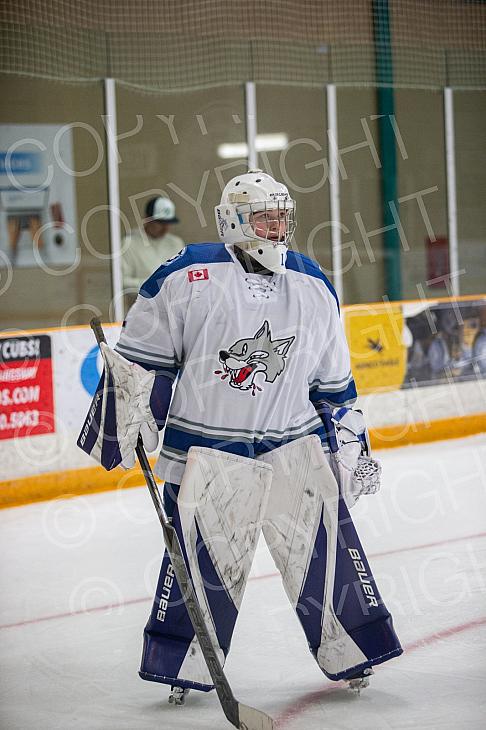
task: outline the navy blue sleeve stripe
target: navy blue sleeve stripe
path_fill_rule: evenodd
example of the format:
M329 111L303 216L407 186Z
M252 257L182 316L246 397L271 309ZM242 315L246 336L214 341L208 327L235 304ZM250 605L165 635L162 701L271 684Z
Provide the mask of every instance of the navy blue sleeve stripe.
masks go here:
M199 244L191 244L186 247L177 255L160 266L142 286L140 290L140 295L146 298L152 298L156 296L160 290L168 276L176 272L193 265L197 266L207 264L229 262L233 261L223 243L203 243Z
M338 313L340 310L339 301L335 290L332 284L322 271L317 263L308 257L295 251L289 250L287 257L286 268L291 270L311 276L318 279L322 280L334 298L338 308Z
M173 376L169 376L166 374L158 373L155 379L150 399L150 409L160 431L164 427L166 420L172 395L172 391L174 380Z
M317 408L317 404L321 401L324 401L337 407L353 402L357 398L357 394L354 380L351 380L346 389L337 392L317 390L310 392L310 399Z
M128 360L138 365L148 371L155 371L157 375L165 375L173 380L178 374L180 369L178 363L170 364L163 364L159 362L153 361L148 358L143 358L140 356L136 357L132 355L127 355L124 353L120 353Z

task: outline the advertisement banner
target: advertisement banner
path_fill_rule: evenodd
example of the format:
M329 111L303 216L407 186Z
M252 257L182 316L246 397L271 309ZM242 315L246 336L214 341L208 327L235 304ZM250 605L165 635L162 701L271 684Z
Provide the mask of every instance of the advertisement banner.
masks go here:
M56 418L60 426L66 431L77 434L82 424L96 389L103 367L101 355L93 333L89 327L80 327L53 332L53 344L55 364L54 373L56 400ZM108 343L112 348L118 340L120 329L119 325L104 324L104 331Z
M345 320L345 329L351 356L351 365L358 392L362 394L374 392L400 389L406 373L407 349L403 340L404 319L401 305L374 306L364 305L360 307L353 307L346 311Z
M352 306L345 310L345 328L351 356L351 365L359 394L364 394L403 389L419 386L428 386L486 378L486 296L473 299L440 301L428 300L401 303Z
M45 335L0 338L0 439L8 439L53 433L55 429L51 345L51 338Z
M0 481L50 473L56 474L94 466L94 462L77 447L76 440L96 389L103 366L98 346L89 325L36 332L0 333L0 436L1 442ZM120 325L104 324L107 342L113 347L119 337Z

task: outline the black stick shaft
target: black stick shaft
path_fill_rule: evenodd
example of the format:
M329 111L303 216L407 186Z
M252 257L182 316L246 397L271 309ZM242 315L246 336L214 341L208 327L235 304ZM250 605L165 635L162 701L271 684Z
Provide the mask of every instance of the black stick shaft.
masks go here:
M167 517L153 473L144 448L142 439L139 434L136 449L136 453L162 528L167 549L195 632L224 712L229 722L237 728L241 727L239 716L239 704L233 694L215 650L202 613L183 555L182 549L176 532ZM92 329L99 344L107 342L99 318L93 318L90 323Z

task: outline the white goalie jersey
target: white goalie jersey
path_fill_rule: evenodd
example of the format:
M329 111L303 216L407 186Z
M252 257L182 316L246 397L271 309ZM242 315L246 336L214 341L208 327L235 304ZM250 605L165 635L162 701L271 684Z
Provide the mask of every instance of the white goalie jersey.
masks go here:
M335 407L355 402L356 392L350 368L349 354L339 314L339 307L334 290L315 262L300 254L289 251L286 274L269 276L247 273L237 260L231 246L220 244L199 244L188 246L158 269L142 287L136 302L128 313L116 350L127 359L157 373L151 403L159 427L165 426L163 445L156 468L157 475L171 482L180 483L188 449L194 445L220 449L250 457L267 452L293 439L316 432L326 445L325 429L317 411L323 402Z

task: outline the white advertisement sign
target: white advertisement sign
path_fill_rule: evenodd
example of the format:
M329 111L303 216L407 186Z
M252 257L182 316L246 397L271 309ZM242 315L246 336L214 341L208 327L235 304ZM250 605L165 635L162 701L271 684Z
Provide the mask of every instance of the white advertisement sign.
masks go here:
M34 402L16 404L14 396L18 390L25 391L21 381L17 381L16 376L19 371L29 369L32 363L23 356L23 361L5 359L0 362L0 397L8 391L12 404L9 409L17 413L36 410L40 412L37 424L14 423L15 427L2 430L2 459L0 467L0 480L53 472L61 472L84 467L94 466L95 462L77 447L76 442L97 386L102 369L101 356L93 333L89 327L74 327L62 330L53 330L27 337L27 332L17 339L10 335L0 338L0 343L7 343L12 350L12 341L19 347L27 340L49 340L49 351L44 347L45 352L35 359L36 368L49 366L49 373L43 373L43 378L29 387L36 397ZM114 346L119 338L120 326L105 324L104 329L109 346ZM53 407L41 403L38 394L42 395L47 388L47 375L52 379ZM1 412L8 409L0 408L0 430L2 425ZM10 412L2 416L13 420Z
M93 333L89 327L60 330L53 333L54 373L54 384L56 403L56 416L58 421L66 431L70 431L78 435L96 389L103 368L101 355ZM105 336L109 345L113 347L118 339L121 328L117 325L104 325Z

